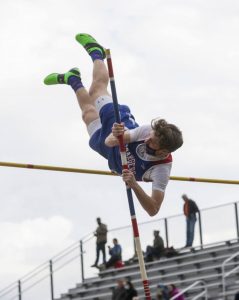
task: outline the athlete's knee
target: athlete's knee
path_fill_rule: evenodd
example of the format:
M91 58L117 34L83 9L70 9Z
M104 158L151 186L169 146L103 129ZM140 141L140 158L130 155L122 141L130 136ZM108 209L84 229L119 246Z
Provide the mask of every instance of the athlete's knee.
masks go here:
M92 96L96 94L100 94L103 91L107 91L108 81L108 79L104 78L100 78L93 80L93 81L89 91L89 95Z

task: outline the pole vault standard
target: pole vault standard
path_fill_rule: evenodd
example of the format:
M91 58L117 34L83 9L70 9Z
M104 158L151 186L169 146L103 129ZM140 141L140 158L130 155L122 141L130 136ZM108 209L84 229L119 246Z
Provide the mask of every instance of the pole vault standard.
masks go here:
M91 169L84 169L76 168L64 167L54 166L44 165L28 164L9 162L0 162L0 166L5 167L21 168L28 169L32 169L50 171L66 172L79 173L88 174L103 175L114 176L118 176L118 174L108 171L97 170ZM226 184L239 185L239 180L228 180L222 179L200 178L188 177L174 176L170 176L170 180L179 181L187 181L196 182L209 183Z
M126 190L127 194L130 213L136 248L136 250L138 257L140 269L141 277L144 289L146 300L151 300L151 295L148 281L145 266L141 245L140 240L138 226L135 211L133 199L132 192L131 188L126 184ZM113 102L114 107L115 119L117 123L121 123L119 111L118 107L118 103L115 83L112 63L110 49L106 49L106 54L108 69L109 76ZM121 157L122 169L127 170L129 169L128 166L126 154L126 148L123 139L123 135L118 136L120 153Z

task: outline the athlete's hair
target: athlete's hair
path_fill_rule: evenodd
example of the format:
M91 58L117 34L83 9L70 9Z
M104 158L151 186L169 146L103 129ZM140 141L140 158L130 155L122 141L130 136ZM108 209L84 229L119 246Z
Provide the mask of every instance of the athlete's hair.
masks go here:
M165 149L169 151L170 152L172 152L176 150L182 146L183 142L182 132L179 130L180 129L173 124L166 123L168 122L163 119L153 119L151 122L151 126L154 131L155 135L159 140L159 145L161 149Z

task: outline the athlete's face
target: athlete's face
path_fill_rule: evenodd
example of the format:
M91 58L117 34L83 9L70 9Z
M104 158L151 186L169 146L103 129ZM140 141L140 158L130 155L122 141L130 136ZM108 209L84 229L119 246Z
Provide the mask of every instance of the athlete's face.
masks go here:
M146 143L148 149L147 149L148 154L154 155L161 159L165 158L169 153L168 150L164 149L161 149L159 145L159 141L158 137L156 137L154 132L152 129L148 138L146 138L144 142Z

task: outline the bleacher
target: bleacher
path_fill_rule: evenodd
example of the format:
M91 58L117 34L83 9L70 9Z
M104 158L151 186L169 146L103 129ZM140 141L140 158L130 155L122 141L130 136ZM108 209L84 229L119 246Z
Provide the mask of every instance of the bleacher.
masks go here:
M226 291L223 295L222 288L222 263L234 254L238 252L238 258L237 256L227 265L229 270L239 265L239 244L237 239L232 241L222 242L218 244L204 245L203 250L199 247L191 249L181 249L178 256L170 258L162 258L156 261L146 263L146 267L152 298L155 299L156 292L158 284L166 284L174 283L181 291L198 280L203 280L208 290L208 299L217 300L233 300L236 291L239 291L239 270L231 274L226 280ZM87 279L82 284L77 284L75 288L71 288L67 293L63 294L56 300L67 300L71 299L76 300L110 300L112 295L112 291L116 285L116 280L121 278L130 279L139 293L139 299L144 299L144 292L140 276L138 261L132 259L125 267L118 269L111 269L99 272L99 276ZM192 300L202 289L199 285L195 289L187 291L185 294L187 300ZM196 299L206 299L203 296Z

